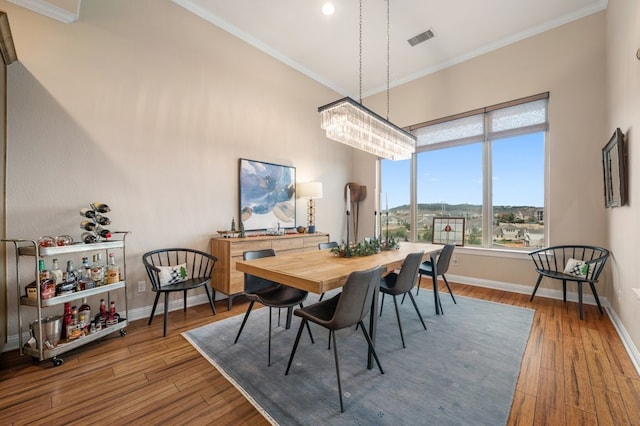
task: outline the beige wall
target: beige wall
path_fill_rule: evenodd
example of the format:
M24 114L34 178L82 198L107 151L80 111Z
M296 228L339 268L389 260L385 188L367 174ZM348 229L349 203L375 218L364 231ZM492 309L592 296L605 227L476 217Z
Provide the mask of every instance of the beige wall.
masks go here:
M182 245L205 249L215 230L227 227L237 210L237 159L241 157L294 165L300 181L319 180L324 183L324 198L317 201L317 226L340 241L344 227L343 185L350 180L366 185L372 195L376 189L375 158L327 140L320 129L317 107L336 99L338 95L166 0L84 0L79 22L65 25L0 0L0 7L8 12L20 61L9 68L9 148L7 214L8 236L33 238L64 233L79 236L77 209L97 199L113 205L112 219L117 229L131 230L127 257L129 282L145 279L140 262L141 253L156 247ZM623 282L627 293L631 285L631 270L615 267L632 241L622 241L626 231L607 228L607 221L623 215L628 230L636 226L626 208L608 212L603 207L600 151L615 125L627 132L638 116L627 110L607 119L605 88L621 94L638 87L638 81L629 78L632 69L616 69L626 80L605 80L605 38L606 12L601 12L391 90L391 120L403 126L549 90L549 132L547 140L547 221L551 243L611 244L615 257L612 267L614 287ZM479 283L510 283L529 291L536 278L527 255L494 255L468 249L458 251L459 263L450 273ZM636 33L615 33L614 38L638 40L638 28L627 12L635 2L613 0L624 9L617 15ZM614 306L623 310L624 325L633 331L636 344L638 329L630 323L634 305L623 306L614 300ZM131 309L150 305L151 295L130 291ZM387 100L383 93L364 100L367 107L384 112ZM360 229L373 229L372 215L364 215ZM298 203L298 221L305 223L304 203ZM361 209L372 211L374 196L370 196ZM610 298L611 279L607 275L603 284ZM634 104L628 94L623 105ZM558 287L545 281L545 288Z
M20 61L8 67L9 95L7 236L36 239L43 235L80 234L78 210L97 200L110 204L113 229L133 231L128 238L127 257L130 309L151 306L153 299L151 292L137 294L135 282L147 279L140 260L143 253L154 248L182 245L209 251L209 239L220 229L228 229L238 209L238 157L296 166L298 181L321 180L324 184L324 198L317 201L317 228L340 239L341 224L332 216L343 208L342 188L349 179L352 150L340 144L327 141L320 127L317 107L336 99L337 94L233 37L168 0L88 0L83 2L80 21L66 25L1 0L0 8L7 11ZM297 221L306 225L305 202L298 202ZM9 307L11 334L15 335L16 309L12 302ZM13 282L9 288L9 301L16 300Z
M547 171L546 225L549 230L549 244L578 243L607 245L602 190L601 149L610 134L605 117L605 13L601 12L395 88L391 90L390 116L396 125L405 126L543 92L550 92L549 107L549 130L546 141ZM499 254L473 249L457 249L458 265L451 268L451 274L471 278L470 282L483 282L508 283L526 286L522 291L529 292L536 278L528 255ZM375 110L384 111L386 107L386 95L381 94L367 98L364 102ZM542 287L559 288L557 283L544 280ZM526 168L526 158L516 159Z
M638 247L637 242L640 235L640 208L638 202L640 198L640 153L638 141L640 141L640 61L636 57L636 52L640 47L640 7L636 0L609 0L607 12L607 125L610 132L619 127L625 135L628 145L629 192L629 202L627 206L608 210L606 216L606 226L609 239L608 244L613 253L610 265L612 272L612 284L607 291L606 296L617 313L634 343L636 348L640 348L640 302L631 288L640 288L640 281L638 277Z

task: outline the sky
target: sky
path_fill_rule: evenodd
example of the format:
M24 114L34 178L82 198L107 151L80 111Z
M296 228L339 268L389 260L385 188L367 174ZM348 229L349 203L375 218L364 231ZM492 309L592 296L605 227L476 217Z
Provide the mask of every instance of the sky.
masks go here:
M517 206L522 205L544 207L544 132L531 134L517 136L493 141L492 155L493 173L493 205ZM482 204L482 145L478 143L451 148L441 149L418 154L418 203ZM410 160L393 161L382 160L382 190L381 207L384 211L388 199L389 208L409 204L410 198Z

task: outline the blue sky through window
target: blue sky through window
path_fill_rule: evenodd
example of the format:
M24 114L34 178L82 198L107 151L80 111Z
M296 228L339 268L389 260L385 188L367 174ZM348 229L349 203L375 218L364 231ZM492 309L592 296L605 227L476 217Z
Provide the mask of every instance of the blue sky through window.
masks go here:
M492 157L493 171L493 205L520 206L518 205L544 207L544 132L538 132L493 141ZM456 204L465 203L482 205L482 147L481 143L460 146L430 151L418 154L418 181L417 194L418 203L439 203ZM382 160L382 191L381 206L384 211L387 197L389 208L410 204L410 160L394 161Z

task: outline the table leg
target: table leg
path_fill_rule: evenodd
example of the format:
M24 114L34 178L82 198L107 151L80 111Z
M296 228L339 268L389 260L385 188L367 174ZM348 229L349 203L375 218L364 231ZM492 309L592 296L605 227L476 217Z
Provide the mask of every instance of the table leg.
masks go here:
M437 279L437 275L434 274L432 278L433 282L433 288L434 298L436 316L440 314L439 301L439 296Z

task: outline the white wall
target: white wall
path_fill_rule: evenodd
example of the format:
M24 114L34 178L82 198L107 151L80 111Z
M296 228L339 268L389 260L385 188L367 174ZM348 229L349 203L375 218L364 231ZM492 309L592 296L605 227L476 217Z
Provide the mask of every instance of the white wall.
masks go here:
M36 239L43 235L80 234L78 210L97 200L111 205L112 229L129 231L127 254L130 308L152 305L152 292L137 294L135 283L146 278L140 259L145 251L166 246L186 246L209 251L209 239L220 229L228 229L238 209L238 157L296 166L298 181L321 180L324 184L324 198L317 201L317 229L339 239L342 225L334 216L343 209L342 188L349 179L352 151L344 145L328 141L319 126L318 107L338 98L337 94L324 87L167 0L87 0L83 2L80 21L66 25L1 0L0 7L8 13L19 60L8 68L9 85L7 195L7 237ZM9 303L10 334L16 334L16 307ZM299 223L306 224L306 203L298 202L297 215ZM9 301L15 301L15 287L9 283Z

